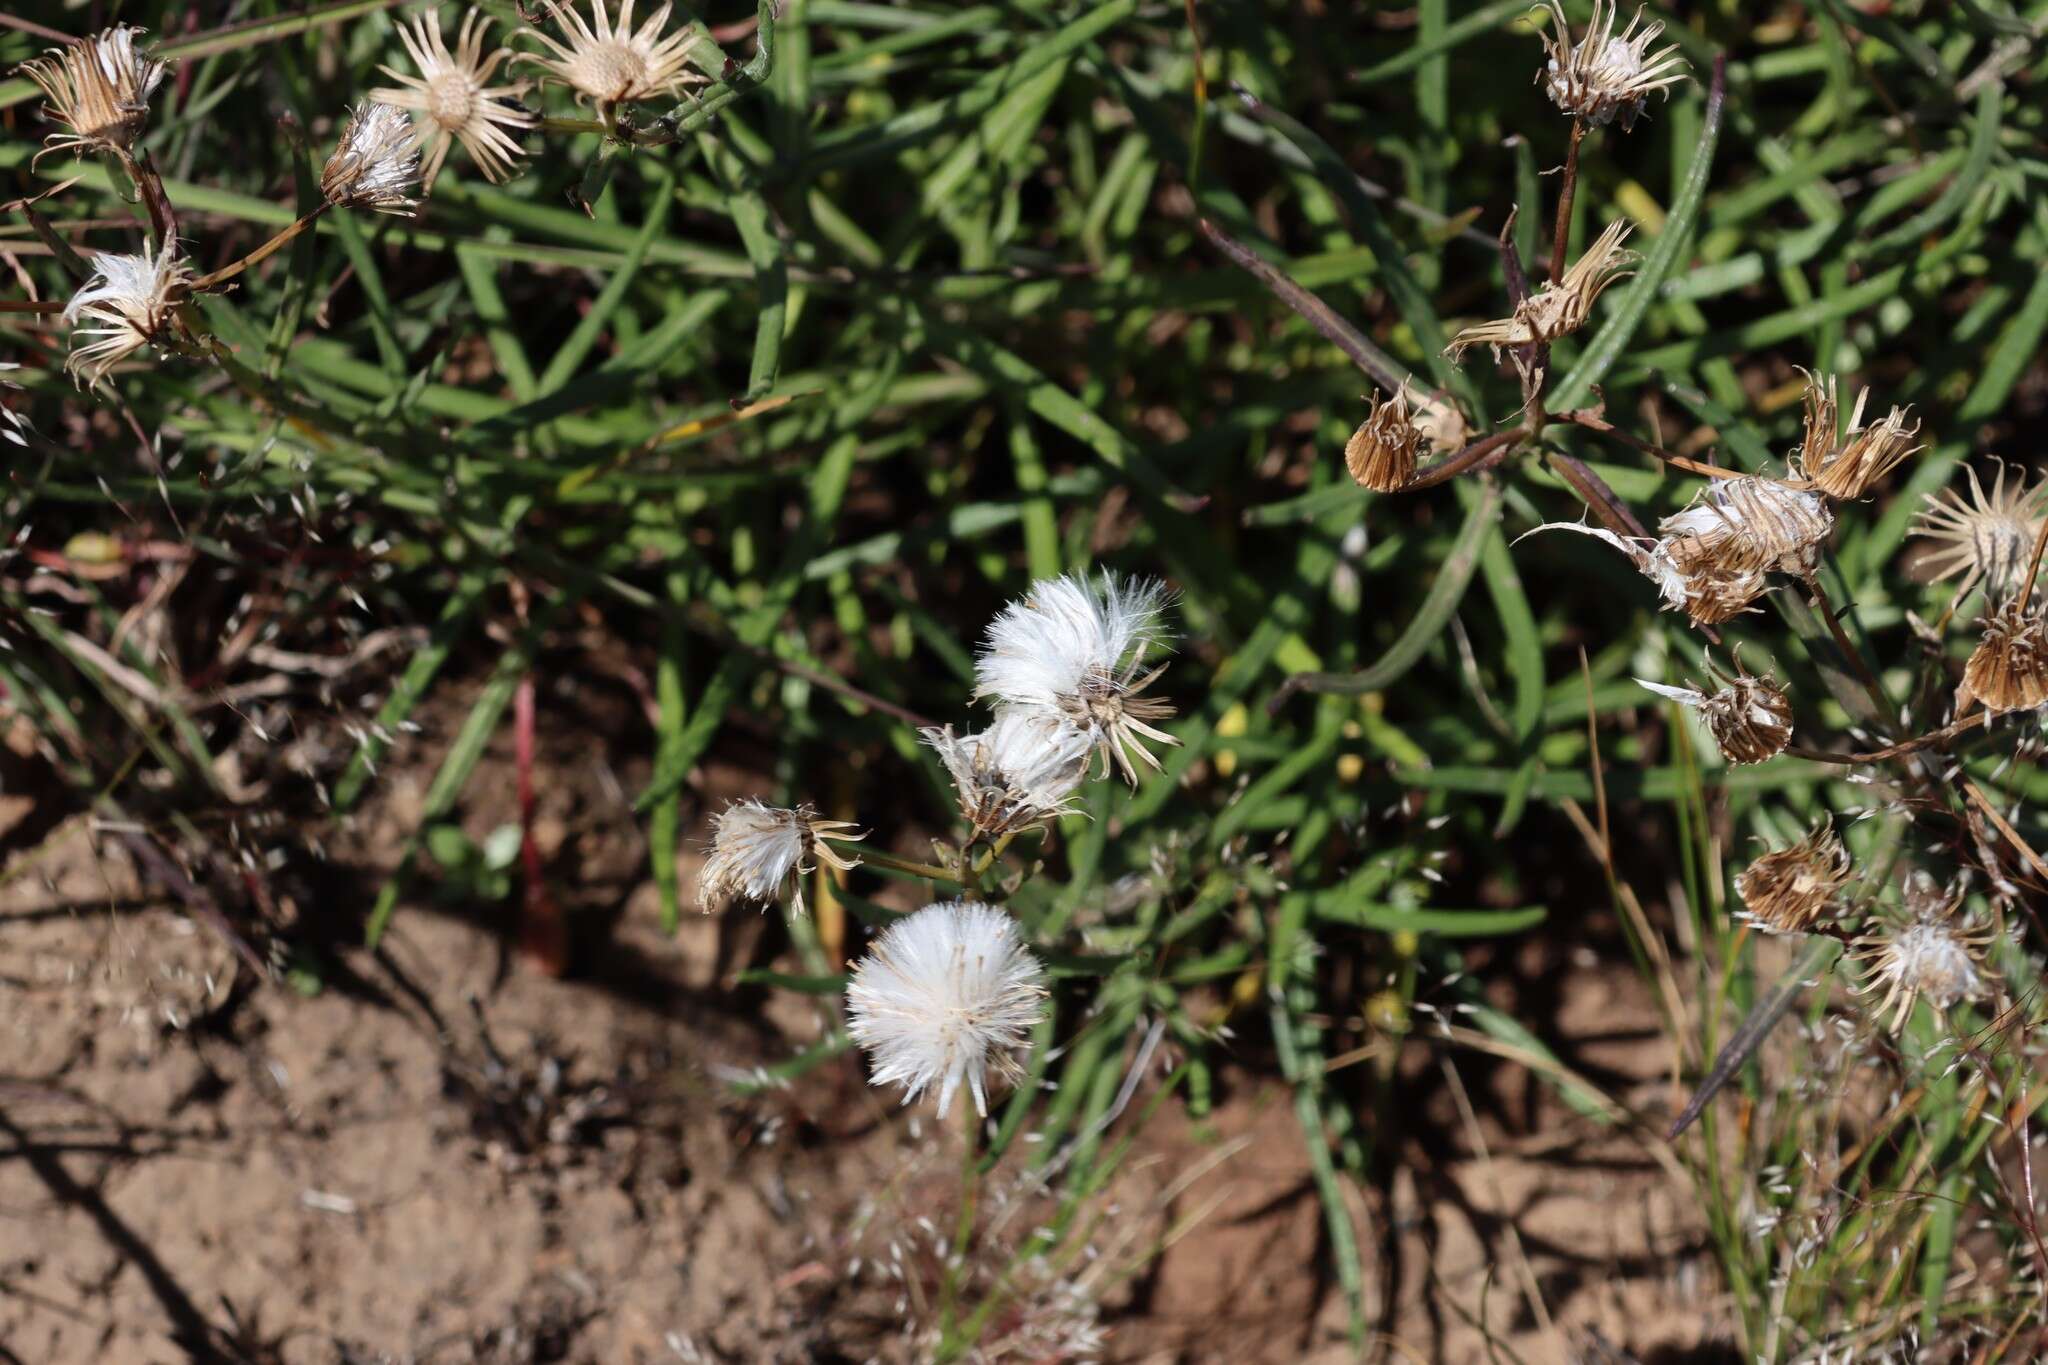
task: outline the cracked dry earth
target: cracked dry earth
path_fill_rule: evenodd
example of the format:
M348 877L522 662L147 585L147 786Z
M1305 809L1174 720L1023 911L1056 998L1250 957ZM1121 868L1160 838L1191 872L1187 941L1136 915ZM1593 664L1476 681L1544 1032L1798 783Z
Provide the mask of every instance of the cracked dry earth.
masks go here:
M602 948L565 981L531 971L488 917L404 905L378 953L338 941L312 994L256 977L219 938L144 886L123 850L74 820L15 839L23 797L0 817L10 871L0 889L0 1362L576 1362L913 1360L930 1240L918 1217L951 1223L958 1137L871 1094L849 1058L763 1097L736 1098L723 1082L731 1071L784 1057L819 1031L813 1002L724 988L760 918L690 919L673 939L659 930L651 886L630 886ZM1383 1360L1486 1360L1488 1337L1527 1360L1715 1361L1730 1358L1690 1195L1631 1140L1575 1117L1516 1069L1470 1054L1453 1055L1480 1111L1473 1129L1435 1086L1382 1186L1351 1198ZM1081 1313L1107 1361L1244 1362L1353 1359L1291 1096L1251 1060L1223 1074L1216 1110L1197 1120L1165 1107L1103 1200ZM1631 1101L1660 1096L1669 1059L1647 999L1626 967L1574 966L1555 1029L1573 1060ZM395 841L410 784L398 778L391 817L369 837ZM1414 1047L1417 1078L1441 1077L1440 1057Z

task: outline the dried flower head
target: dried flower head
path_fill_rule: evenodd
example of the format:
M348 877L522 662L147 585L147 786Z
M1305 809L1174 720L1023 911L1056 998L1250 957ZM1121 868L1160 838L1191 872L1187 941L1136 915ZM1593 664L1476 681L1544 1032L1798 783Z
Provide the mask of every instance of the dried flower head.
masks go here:
M1143 743L1144 738L1175 746L1179 740L1147 723L1172 716L1168 703L1139 695L1165 667L1144 670L1145 653L1167 637L1160 617L1169 595L1159 581L1119 578L1105 571L1094 585L1078 574L1037 581L1023 598L1004 608L991 624L976 664L977 695L1054 714L1080 730L1108 764L1112 759L1133 786L1137 779L1133 758L1157 770L1161 765Z
M45 116L69 131L50 134L37 157L61 150L89 153L105 151L124 154L133 146L147 119L150 95L164 76L165 64L142 55L134 43L144 30L120 24L20 65L19 72L40 87L46 97Z
M986 1117L990 1073L1012 1084L1023 1073L1015 1055L1040 1017L1046 992L1044 968L1026 947L1016 922L1001 910L975 901L933 904L891 925L856 967L846 992L849 1035L871 1055L873 1085L902 1085L905 1105L934 1088L941 1118L964 1081L980 1114Z
M26 447L28 435L32 429L27 421L10 403L0 402L0 439L14 445ZM7 373L19 369L19 365L14 363L0 363L0 389L21 392L21 386L8 377Z
M1454 360L1472 346L1483 343L1491 345L1497 360L1502 347L1549 341L1576 332L1586 321L1597 298L1610 285L1634 272L1626 268L1634 255L1621 248L1630 230L1625 222L1611 224L1560 280L1544 284L1517 306L1512 316L1462 329L1444 350Z
M1372 491L1382 493L1397 492L1412 479L1425 436L1413 421L1405 386L1390 399L1375 402L1367 419L1356 430L1345 446L1346 465L1355 482Z
M1720 685L1712 692L1668 686L1637 678L1640 685L1697 711L1726 761L1739 765L1763 762L1783 751L1792 737L1792 709L1788 697L1773 677L1748 675L1737 656L1733 675L1720 671L1709 657L1706 661L1707 675Z
M1770 586L1763 569L1728 568L1699 562L1674 540L1632 539L1603 528L1576 522L1539 524L1524 535L1550 530L1568 530L1598 538L1625 554L1639 571L1656 584L1665 608L1684 611L1698 625L1717 625L1749 610Z
M945 763L955 785L961 813L977 837L996 838L1039 825L1064 812L1085 775L1092 742L1089 736L1061 715L1040 708L1007 706L998 709L994 723L984 732L957 737L950 726L924 729L921 733Z
M459 140L490 181L502 182L513 177L522 148L507 131L534 128L538 119L515 104L519 85L490 85L491 75L512 53L502 48L483 53L484 39L492 20L474 8L465 14L453 53L443 41L437 10L429 8L423 17L398 25L399 37L420 74L411 76L385 65L379 68L403 87L373 89L371 98L417 113L416 146L427 151L422 180L431 185L442 165L452 141Z
M1618 36L1613 30L1619 7L1594 0L1589 26L1576 46L1571 42L1569 24L1557 0L1547 0L1555 24L1553 33L1543 38L1548 61L1538 77L1554 104L1563 112L1596 125L1605 125L1619 115L1625 130L1630 128L1651 93L1665 91L1688 76L1688 69L1675 44L1651 55L1649 47L1664 29L1662 23L1643 24L1642 10Z
M1833 830L1831 819L1825 819L1803 839L1787 848L1761 855L1737 878L1736 887L1745 908L1740 917L1762 929L1787 934L1804 932L1820 921L1851 876L1850 856Z
M708 79L690 65L689 56L701 37L693 27L660 37L673 7L664 2L636 33L632 28L633 0L622 0L616 25L610 20L604 0L590 0L594 19L588 22L573 4L557 0L542 0L543 7L561 31L565 41L559 41L536 29L526 29L554 55L522 54L521 59L538 65L574 90L578 99L608 106L678 93L686 85Z
M419 165L412 121L401 108L373 101L359 104L351 113L335 149L323 168L320 185L326 200L337 207L361 207L408 217L418 204L410 195L419 185Z
M1864 427L1863 416L1870 390L1861 391L1846 434L1838 443L1835 430L1837 409L1834 378L1808 375L1805 396L1805 421L1802 449L1792 462L1793 475L1837 500L1853 500L1865 497L1877 481L1921 447L1912 444L1920 429L1918 422L1907 426L1908 409L1894 407L1876 426Z
M730 803L714 820L714 842L699 875L699 903L707 911L730 897L765 904L777 898L785 884L793 887L797 910L803 910L802 876L811 871L811 859L842 871L859 865L859 860L844 857L825 842L825 837L852 843L864 838L850 822L819 820L813 807L776 808L750 798Z
M2023 599L2017 596L1983 619L1981 639L1965 665L1964 679L1958 690L1956 708L1958 717L1979 701L1993 715L2034 709L2048 703L2048 617L2028 610Z
M1777 571L1804 578L1814 573L1834 525L1834 516L1820 495L1760 475L1710 481L1686 508L1659 523L1660 542L1674 565L1683 573L1742 574L1757 571Z
M1959 918L1960 893L1933 907L1924 904L1904 923L1884 925L1856 940L1856 958L1866 966L1867 976L1855 989L1860 995L1885 990L1875 1015L1892 1014L1888 1026L1895 1033L1910 1015L1916 1002L1924 998L1939 1012L1960 1001L1976 999L1985 993L1988 983L1983 964L1984 951L1997 935L1992 925L1972 930Z
M103 253L91 259L96 273L75 293L62 314L63 322L74 329L67 366L80 386L97 387L114 366L151 344L167 344L172 340L178 307L188 298L192 275L174 240L169 240L155 256Z
M1953 487L1928 496L1911 529L1911 534L1935 541L1938 547L1928 555L1928 564L1935 569L1934 582L1962 574L1958 601L1981 581L1991 596L2002 599L2016 592L2026 574L2032 542L2048 514L2048 481L2029 487L2027 471L2018 468L2008 491L2006 462L2000 460L1990 494L1986 495L1974 466L1964 466L1970 489L1967 499Z

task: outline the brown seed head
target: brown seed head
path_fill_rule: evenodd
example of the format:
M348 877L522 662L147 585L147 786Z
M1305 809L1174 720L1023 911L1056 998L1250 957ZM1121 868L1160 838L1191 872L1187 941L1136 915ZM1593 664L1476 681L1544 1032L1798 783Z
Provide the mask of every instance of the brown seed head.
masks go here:
M1736 657L1734 675L1722 672L1709 662L1709 673L1724 685L1719 690L1706 696L1699 711L1723 756L1734 765L1761 763L1783 751L1792 738L1792 708L1787 696L1774 677L1749 675Z
M1850 856L1833 831L1830 819L1826 819L1803 839L1790 847L1758 857L1737 879L1736 887L1745 907L1744 917L1766 931L1789 934L1808 931L1829 911L1838 892L1851 878Z
M1907 424L1908 409L1895 407L1875 426L1865 427L1861 422L1870 391L1860 393L1846 436L1838 445L1835 433L1836 404L1834 379L1808 375L1803 447L1792 463L1793 474L1836 500L1853 500L1865 497L1878 480L1921 447L1912 443L1921 427Z
M1344 447L1347 469L1358 484L1376 493L1392 493L1404 488L1414 475L1424 437L1412 418L1405 386L1390 399L1375 402L1367 419L1359 426Z
M1548 0L1555 29L1543 38L1548 61L1537 76L1560 111L1600 126L1619 116L1625 130L1631 127L1651 93L1663 91L1686 78L1687 68L1675 44L1653 55L1647 50L1664 28L1659 22L1644 26L1641 10L1618 36L1614 31L1617 7L1594 0L1590 24L1576 46L1571 41L1569 25L1558 0Z
M1790 702L1774 678L1748 675L1737 658L1735 674L1725 673L1707 659L1707 673L1720 686L1711 693L1688 687L1674 687L1638 679L1641 685L1697 711L1727 762L1738 765L1762 762L1784 750L1792 735L1792 716Z
M1608 227L1560 280L1548 283L1524 300L1510 317L1478 324L1461 330L1444 350L1454 360L1472 346L1484 343L1492 347L1497 357L1502 346L1520 346L1568 335L1584 325L1597 298L1610 285L1634 272L1626 268L1634 256L1622 248L1630 229L1626 223L1617 221Z
M146 30L117 25L19 66L19 72L41 88L46 97L45 115L70 131L50 135L38 157L61 149L87 153L103 151L125 152L131 148L147 120L149 96L164 75L165 64L137 53L134 40Z
M2048 703L2048 618L2027 610L2022 600L2017 597L1983 619L1981 639L1966 665L1963 683L1958 691L1957 712L1960 716L1975 700L1995 714L2034 709Z
M1775 571L1806 577L1815 570L1835 521L1821 496L1763 476L1747 476L1711 481L1689 506L1659 523L1660 538L1674 564L1685 573L1739 574L1755 571Z

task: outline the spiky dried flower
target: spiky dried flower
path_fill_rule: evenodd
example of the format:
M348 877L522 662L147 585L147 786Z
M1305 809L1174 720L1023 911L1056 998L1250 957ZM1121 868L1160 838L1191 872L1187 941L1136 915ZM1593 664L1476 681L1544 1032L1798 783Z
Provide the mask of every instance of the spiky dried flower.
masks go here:
M662 38L672 7L664 2L638 31L632 29L633 0L622 0L616 25L609 18L605 0L590 0L593 18L587 21L574 4L556 0L542 0L543 7L563 34L563 42L533 28L522 30L544 44L553 55L521 54L520 59L539 66L575 91L578 101L607 106L652 99L665 93L678 94L685 85L708 80L690 64L689 56L700 40L699 31L688 27Z
M1553 103L1563 112L1597 126L1619 117L1625 130L1630 129L1651 93L1665 92L1690 74L1676 44L1652 55L1648 49L1663 30L1661 22L1644 25L1642 10L1619 35L1613 32L1619 6L1594 0L1590 24L1576 45L1571 41L1569 24L1558 0L1547 0L1555 28L1542 38L1548 59L1538 77Z
M714 820L714 841L699 878L699 905L707 911L730 898L767 904L777 898L786 884L793 888L797 911L803 911L802 877L812 870L812 859L843 872L859 865L859 859L843 857L825 841L826 837L852 843L865 838L851 822L821 820L809 804L792 808L775 808L753 798L731 802Z
M119 24L20 65L18 71L39 86L46 97L45 116L69 131L50 134L35 159L57 151L128 153L147 120L150 96L165 74L165 64L139 53L135 40L147 30Z
M1831 818L1826 818L1803 839L1787 848L1761 855L1737 878L1736 887L1745 908L1740 917L1769 932L1789 934L1809 931L1829 911L1839 890L1852 878L1851 857L1833 830Z
M1918 513L1909 533L1937 542L1926 559L1935 570L1934 582L1961 575L1958 601L1982 581L1991 597L2002 599L2015 593L2026 574L2031 546L2044 520L2048 520L2048 481L2029 486L2027 470L2018 467L2008 491L2006 462L1999 460L1991 492L1987 495L1973 466L1963 466L1970 486L1967 499L1953 487L1925 498L1926 506Z
M1805 422L1801 452L1792 460L1792 474L1836 500L1855 500L1866 496L1876 482L1910 455L1923 448L1912 443L1921 428L1918 423L1907 425L1908 409L1895 407L1874 426L1864 427L1863 416L1870 390L1860 392L1847 432L1838 442L1835 429L1837 411L1835 379L1808 374L1805 395Z
M1719 686L1711 692L1636 679L1640 685L1698 712L1725 760L1736 765L1760 763L1783 751L1792 738L1792 709L1788 697L1773 677L1749 675L1736 657L1734 674L1723 672L1708 657L1705 671Z
M1412 479L1425 437L1414 423L1405 386L1390 399L1374 402L1367 418L1347 441L1344 454L1348 471L1359 485L1377 493L1397 492Z
M453 141L458 139L489 180L501 183L515 175L521 146L507 131L533 128L539 120L516 104L520 85L490 85L493 72L513 54L500 47L486 55L482 47L492 21L480 10L469 10L464 16L453 53L443 40L437 10L431 8L421 17L398 25L399 36L419 73L413 77L386 65L378 69L401 83L401 88L377 88L371 98L417 113L416 145L426 153L422 181L432 184Z
M1916 1002L1924 997L1939 1013L1960 1001L1979 999L1989 985L1983 963L1984 951L1997 935L1993 925L1972 929L1960 918L1961 894L1954 894L1944 902L1921 905L1908 921L1885 925L1856 939L1854 957L1865 966L1867 977L1854 988L1858 994L1885 991L1874 1013L1880 1020L1889 1012L1889 1029L1895 1033L1910 1015Z
M323 168L320 184L324 197L336 207L361 207L399 216L410 216L419 202L410 195L419 188L419 164L412 121L405 111L387 103L369 101L359 104L349 115L336 147Z
M1619 220L1611 224L1559 281L1547 282L1521 302L1510 317L1478 324L1459 331L1444 351L1455 360L1473 345L1489 344L1497 360L1502 348L1550 341L1577 331L1586 321L1597 298L1610 285L1634 272L1626 267L1634 255L1622 247L1631 228Z
M192 275L175 239L166 241L155 256L103 253L91 258L95 273L67 304L61 320L73 330L71 352L65 364L81 387L97 387L113 367L151 344L171 343L179 306L188 299Z
M1979 702L1992 714L2029 710L2048 704L2048 617L2028 609L2024 599L2017 596L1981 620L1981 638L1966 664L1963 681L1957 692L1958 717Z
M939 1116L944 1117L957 1090L965 1083L981 1116L987 1116L990 1074L1012 1085L1023 1073L1016 1055L1041 1015L1046 994L1044 969L1025 945L1016 921L1002 911L977 901L936 903L892 924L855 968L846 992L848 1034L871 1055L873 1085L901 1085L906 1105L928 1090L935 1090Z
M1149 723L1172 716L1170 704L1139 695L1165 668L1144 669L1145 653L1168 638L1161 617L1169 596L1165 585L1155 580L1121 579L1106 570L1094 584L1078 574L1037 581L1023 598L1005 607L990 625L976 664L976 695L1047 712L1078 728L1104 757L1105 772L1112 759L1133 787L1138 779L1132 758L1156 770L1162 765L1143 743L1146 738L1174 746L1180 741Z
M922 729L922 737L938 752L954 782L961 812L976 836L993 839L1038 826L1063 813L1084 778L1092 743L1088 735L1062 716L1040 708L1007 706L999 708L993 725L978 734L956 736L950 726Z

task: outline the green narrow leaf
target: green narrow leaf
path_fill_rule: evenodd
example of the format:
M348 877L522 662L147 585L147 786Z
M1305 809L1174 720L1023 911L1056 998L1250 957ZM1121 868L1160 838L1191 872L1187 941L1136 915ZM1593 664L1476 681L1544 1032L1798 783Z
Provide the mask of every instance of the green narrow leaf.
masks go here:
M1545 399L1553 410L1565 410L1583 401L1627 347L1689 240L1700 212L1721 129L1725 96L1718 83L1710 93L1699 144L1685 183L1665 220L1664 228L1635 277L1575 365Z

